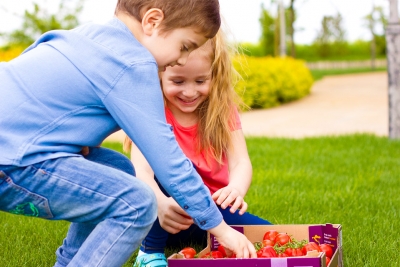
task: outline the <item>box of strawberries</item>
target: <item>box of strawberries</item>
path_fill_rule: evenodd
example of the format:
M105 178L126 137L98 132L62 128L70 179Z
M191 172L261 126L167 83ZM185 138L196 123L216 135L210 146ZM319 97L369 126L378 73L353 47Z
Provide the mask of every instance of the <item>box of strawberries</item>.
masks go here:
M224 247L220 245L213 235L209 234L207 247L198 253L192 248L187 247L169 257L168 262L168 267L249 267L343 267L342 254L342 228L340 224L316 224L314 225L266 225L230 226L245 235L254 245L257 252L257 258L243 259L236 258L235 255L228 255Z

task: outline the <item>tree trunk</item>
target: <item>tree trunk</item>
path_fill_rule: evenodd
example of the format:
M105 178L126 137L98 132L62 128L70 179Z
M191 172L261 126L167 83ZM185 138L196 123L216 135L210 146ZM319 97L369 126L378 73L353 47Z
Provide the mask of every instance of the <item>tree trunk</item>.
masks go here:
M274 56L279 56L280 52L280 22L279 15L278 15L275 20L274 40Z
M390 0L390 16L389 21L386 32L387 49L388 71L389 88L388 92L389 96L389 138L393 139L400 138L400 26L398 14L398 4L397 0Z
M289 27L289 31L291 42L291 56L294 58L296 58L296 54L294 36L294 25L295 17L294 4L295 0L291 0L289 8L290 20L289 18L290 23Z
M285 57L286 55L286 31L285 14L285 10L283 2L283 0L280 0L279 4L279 8L280 28L280 55L281 57Z
M374 70L375 70L376 51L376 39L374 34L372 37L371 44L371 48L370 46L371 52L370 50L371 54L371 69Z

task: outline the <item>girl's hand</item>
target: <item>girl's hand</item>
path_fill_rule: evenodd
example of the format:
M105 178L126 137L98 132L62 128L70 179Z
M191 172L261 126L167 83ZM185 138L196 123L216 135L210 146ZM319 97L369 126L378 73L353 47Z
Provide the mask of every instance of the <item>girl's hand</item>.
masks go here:
M239 214L242 215L246 212L248 206L241 195L240 195L238 190L228 185L228 186L222 188L217 191L212 195L212 199L216 202L216 204L221 206L222 209L226 209L228 206L232 206L230 208L230 212L235 213L239 208Z
M158 217L161 227L168 232L172 234L176 234L182 230L188 229L194 222L192 218L180 207L174 199L170 197L166 198L162 201L158 201Z

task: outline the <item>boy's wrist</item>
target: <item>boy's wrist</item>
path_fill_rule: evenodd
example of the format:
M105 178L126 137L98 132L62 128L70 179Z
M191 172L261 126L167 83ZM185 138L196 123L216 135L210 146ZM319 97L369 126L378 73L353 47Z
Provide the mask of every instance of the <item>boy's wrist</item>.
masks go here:
M228 226L224 220L222 220L220 224L215 227L208 230L210 233L214 235L217 239L224 235L230 227Z

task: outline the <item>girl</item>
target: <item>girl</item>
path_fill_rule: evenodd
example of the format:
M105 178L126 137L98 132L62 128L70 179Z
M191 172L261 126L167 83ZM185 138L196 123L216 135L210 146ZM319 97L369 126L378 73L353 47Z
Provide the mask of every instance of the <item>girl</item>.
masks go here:
M271 223L246 212L247 204L244 199L251 182L252 169L236 105L239 99L233 88L233 79L235 72L232 66L229 53L221 31L216 36L191 54L185 66L168 67L160 76L165 104L166 121L171 125L176 138L185 155L192 161L205 184L210 190L213 199L219 207L225 221L232 225L267 224ZM163 253L168 240L168 245L177 246L182 238L189 237L194 240L205 240L206 232L199 229L185 211L165 191L154 177L154 173L137 147L126 136L124 144L125 151L131 149L131 159L134 164L137 176L151 186L156 195L158 204L158 219L141 245L140 251L134 266L167 266L166 260ZM172 235L181 232L179 235Z

